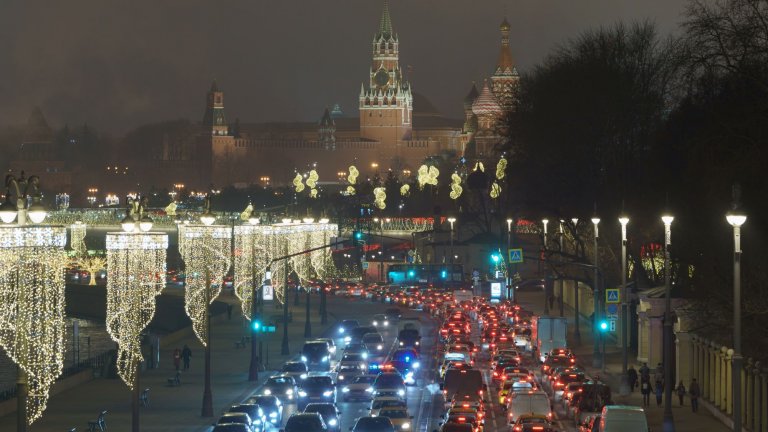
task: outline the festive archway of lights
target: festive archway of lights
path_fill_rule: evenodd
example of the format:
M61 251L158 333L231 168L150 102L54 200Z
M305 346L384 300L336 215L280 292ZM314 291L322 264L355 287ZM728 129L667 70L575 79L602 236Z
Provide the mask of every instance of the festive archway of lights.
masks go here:
M251 317L253 294L252 286L254 276L257 289L262 289L262 283L267 268L272 258L272 249L269 244L271 232L270 226L250 225L242 225L234 227L234 248L235 252L234 261L234 290L236 295L241 301L241 306L244 317L250 321Z
M26 373L28 381L27 420L30 425L41 416L46 407L50 388L62 372L64 355L65 315L65 289L64 270L67 260L65 249L66 241L66 228L62 226L28 227L0 227L0 305L0 344L10 358Z
M143 358L141 351L141 333L151 321L155 313L156 304L155 299L161 292L165 283L166 255L168 244L168 235L158 233L140 233L108 233L106 237L107 261L107 303L106 328L111 337L118 345L117 372L129 388L133 388L138 367Z

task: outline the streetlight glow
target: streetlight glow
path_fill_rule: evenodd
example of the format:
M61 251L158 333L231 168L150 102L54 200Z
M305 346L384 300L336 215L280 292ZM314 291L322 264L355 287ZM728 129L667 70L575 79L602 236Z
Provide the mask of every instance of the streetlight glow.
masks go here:
M747 218L747 216L742 214L736 214L730 213L726 215L726 219L729 224L734 227L739 227L745 223Z
M674 220L674 217L670 215L663 215L661 218L664 224L667 225L671 225Z

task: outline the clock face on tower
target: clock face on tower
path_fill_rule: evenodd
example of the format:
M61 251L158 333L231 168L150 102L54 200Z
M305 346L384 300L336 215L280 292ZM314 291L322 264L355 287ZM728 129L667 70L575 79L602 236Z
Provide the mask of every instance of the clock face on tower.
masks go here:
M389 81L390 77L387 71L383 69L379 69L374 76L374 82L380 87L386 86Z

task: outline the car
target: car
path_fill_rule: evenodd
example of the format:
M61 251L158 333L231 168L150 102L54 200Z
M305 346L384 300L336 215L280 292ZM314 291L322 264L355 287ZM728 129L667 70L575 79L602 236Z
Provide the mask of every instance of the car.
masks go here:
M345 347L342 356L348 354L360 354L363 358L367 360L370 355L365 345L361 343L353 343L355 344L350 344Z
M356 343L362 343L363 336L369 333L377 333L376 327L366 326L361 326L351 330L345 335L344 340L345 344Z
M580 425L579 423L579 432L599 432L599 428L601 420L601 414L596 414L592 415L586 417Z
M266 425L267 417L265 413L259 405L255 404L238 404L230 407L227 413L244 413L248 414L251 420L252 429L255 431L263 431Z
M324 341L309 341L304 343L301 353L301 361L305 363L310 370L315 369L325 371L330 371L331 367L331 355L328 343Z
M268 396L273 395L277 397L284 403L289 403L295 400L296 392L296 383L293 377L282 375L277 375L268 378L263 386L261 387L260 394Z
M442 424L440 432L473 432L475 431L471 424L463 423L452 422L449 422Z
M458 412L454 411L454 412L449 411L449 412L446 416L446 423L463 423L470 424L474 430L480 430L481 425L479 416L476 413L460 411Z
M250 432L254 432L261 431L262 425L257 428L250 416L244 412L227 412L222 415L216 423L217 424L231 424L235 423L244 424L248 426Z
M358 363L351 362L344 364L340 363L336 370L337 374L336 376L337 384L341 385L352 380L356 377L362 375L366 373L367 369Z
M389 326L389 318L384 314L377 314L373 316L371 324L375 327L381 327L385 328Z
M364 400L370 400L373 392L373 383L376 379L376 375L372 375L360 375L356 376L350 381L342 387L342 399L346 401L363 399Z
M394 426L389 418L385 417L379 417L367 416L358 418L355 424L351 429L352 432L395 432Z
M395 396L380 396L374 398L371 402L369 409L369 414L372 416L377 416L381 409L387 407L407 407L406 403L401 397Z
M246 424L240 423L227 423L223 424L215 424L211 432L252 432L250 426Z
M285 426L282 430L285 432L326 432L329 430L322 417L319 413L294 413L287 421Z
M282 422L282 404L276 396L256 395L248 398L245 402L247 404L255 404L259 406L266 416L269 422L274 425L280 425Z
M397 360L391 360L383 365L381 369L385 371L392 370L399 372L403 379L406 385L416 385L416 371L417 373L419 362L408 362Z
M330 376L324 375L311 375L304 379L301 383L300 389L298 391L298 398L297 402L300 408L311 402L327 402L336 403L336 388L333 381Z
M384 355L384 340L381 334L377 333L369 333L364 335L362 339L362 343L366 346L367 350L375 355Z
M297 382L301 379L306 378L309 370L305 362L298 361L287 361L283 366L281 373L284 375L293 377Z
M337 331L340 336L343 336L354 328L356 328L360 326L359 322L357 320L353 320L347 319L349 320L344 320L340 323Z
M320 414L323 420L330 431L340 431L340 413L334 403L309 403L303 410L304 413L316 413Z
M517 420L511 428L512 432L554 432L555 430L552 424L546 416L522 414Z
M414 417L409 414L406 408L402 407L385 407L380 410L378 414L379 417L388 417L396 430L403 431L410 431L412 427L411 421Z
M398 321L401 317L401 312L399 308L387 308L384 312L385 317L390 320L390 322L394 321Z
M373 391L374 395L378 395L384 392L393 392L404 399L406 398L406 386L403 377L397 372L384 372L379 374L373 384Z
M328 343L329 349L331 353L331 354L335 354L337 351L337 347L334 340L331 338L317 338L314 340L320 341L324 341Z

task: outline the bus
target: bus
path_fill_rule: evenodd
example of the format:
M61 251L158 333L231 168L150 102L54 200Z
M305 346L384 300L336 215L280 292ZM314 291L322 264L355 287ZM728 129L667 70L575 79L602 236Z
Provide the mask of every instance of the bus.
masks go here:
M465 287L465 277L462 264L394 264L389 266L388 273L388 280L390 284L405 286L431 286L439 288L461 288Z

